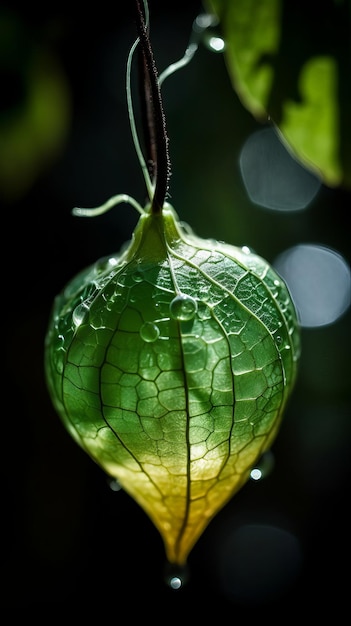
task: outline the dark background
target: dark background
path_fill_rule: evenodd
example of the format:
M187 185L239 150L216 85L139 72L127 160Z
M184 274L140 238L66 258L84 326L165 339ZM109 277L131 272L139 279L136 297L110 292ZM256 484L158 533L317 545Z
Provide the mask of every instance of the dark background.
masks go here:
M175 592L165 582L165 558L161 538L141 509L124 493L111 490L106 476L72 441L55 414L46 390L43 368L44 337L54 296L76 272L100 257L115 252L130 236L139 214L126 204L92 220L71 216L73 206L97 206L116 193L129 193L143 205L146 191L130 134L125 95L125 64L135 33L131 1L117 4L99 3L90 8L18 6L14 3L1 3L21 25L20 49L11 71L3 76L1 122L25 111L28 60L35 49L41 59L52 59L67 107L61 134L54 147L41 156L37 173L28 182L21 166L14 182L1 189L3 225L3 290L5 369L2 447L4 463L2 487L2 603L15 611L32 608L37 615L55 616L52 606L78 609L81 615L111 613L114 620L141 615L144 619L195 618L247 618L258 609L262 617L285 619L295 611L337 617L347 606L350 551L349 481L350 477L350 311L330 327L302 330L303 351L298 382L272 453L275 466L262 482L249 482L213 520L189 556L187 585ZM237 245L248 245L270 261L288 247L306 241L334 248L350 263L350 239L347 221L350 205L350 190L322 187L315 201L303 212L283 214L265 210L249 202L237 162L243 142L260 126L240 103L231 86L223 57L201 47L190 65L165 81L163 93L172 162L171 203L200 236L218 238ZM150 2L151 36L159 72L184 54L194 17L203 10L200 2L155 2ZM238 544L246 528L248 540ZM38 147L33 137L33 155Z

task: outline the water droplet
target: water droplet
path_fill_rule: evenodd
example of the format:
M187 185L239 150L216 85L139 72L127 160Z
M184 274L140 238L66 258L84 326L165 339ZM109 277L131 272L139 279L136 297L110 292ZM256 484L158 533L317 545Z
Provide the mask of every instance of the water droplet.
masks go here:
M251 471L250 475L251 479L255 480L256 481L261 479L262 477L262 473L260 469L258 468L253 468Z
M173 299L170 304L170 313L172 318L181 321L188 321L194 318L197 311L197 303L195 299L185 294L180 294Z
M204 302L200 302L198 308L198 316L200 320L204 320L212 318L211 317L211 310L209 306Z
M110 487L111 491L116 492L123 490L118 480L114 478L108 477L107 479L109 487Z
M76 326L80 326L84 320L89 311L89 308L85 302L82 302L75 308L72 314L72 318L73 322Z
M251 250L248 246L244 246L241 248L243 253L247 254L251 254Z
M168 586L172 589L177 590L184 586L188 580L189 574L187 566L178 566L173 564L167 563L165 570L165 580Z
M140 335L142 339L146 342L150 343L155 341L158 339L160 332L158 326L152 322L146 322L141 326L140 331Z
M211 35L207 40L206 42L207 46L211 51L219 53L219 52L223 52L225 48L225 41L220 37L216 37L218 36Z
M144 276L143 271L139 269L140 270L135 271L132 275L132 279L137 283L139 283L143 281L144 280Z
M206 302L210 297L210 286L206 285L204 285L200 287L199 291L199 295L202 301Z

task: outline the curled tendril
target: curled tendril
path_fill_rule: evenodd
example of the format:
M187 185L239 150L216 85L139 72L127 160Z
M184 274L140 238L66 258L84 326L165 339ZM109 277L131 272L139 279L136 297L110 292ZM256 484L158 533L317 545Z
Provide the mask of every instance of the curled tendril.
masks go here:
M126 203L131 205L141 214L145 213L145 211L137 201L132 197L126 194L119 194L112 197L103 204L95 208L87 208L73 207L72 214L76 216L91 217L99 216L103 214L115 206L122 203Z

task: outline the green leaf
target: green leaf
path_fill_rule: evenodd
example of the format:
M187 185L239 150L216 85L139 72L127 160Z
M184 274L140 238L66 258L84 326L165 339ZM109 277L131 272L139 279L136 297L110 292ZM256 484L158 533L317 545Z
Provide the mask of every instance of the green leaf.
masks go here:
M68 133L71 110L70 96L67 80L52 50L46 45L38 46L32 37L33 33L15 11L12 13L0 7L0 62L2 82L2 102L0 110L0 197L10 202L20 199L31 187L35 181L57 156L63 147Z
M351 104L350 76L351 72L350 37L350 4L348 0L318 4L318 13L306 9L305 3L280 0L206 0L204 4L208 11L217 15L226 45L225 52L228 71L234 88L245 107L260 121L272 120L277 126L291 151L305 166L318 174L326 185L351 187L351 128L349 112Z
M160 214L144 213L140 218L130 243L117 255L101 260L75 277L56 298L46 337L45 368L48 387L55 407L69 433L82 448L139 503L161 534L169 562L182 565L209 522L248 479L252 468L276 437L287 402L295 382L300 351L300 334L294 306L285 284L265 260L248 250L197 237L181 226L170 206Z

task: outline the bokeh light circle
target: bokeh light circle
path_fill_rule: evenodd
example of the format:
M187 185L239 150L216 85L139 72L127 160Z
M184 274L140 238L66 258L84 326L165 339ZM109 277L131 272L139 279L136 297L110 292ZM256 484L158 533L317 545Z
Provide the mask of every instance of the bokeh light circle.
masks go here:
M351 300L351 272L348 263L339 253L325 246L313 244L299 244L285 251L277 257L273 263L274 267L286 282L298 312L301 326L306 327L319 327L329 325L337 321L347 310L350 306Z
M302 552L298 538L289 531L269 524L245 524L227 533L218 556L218 564L219 578L222 590L226 597L237 604L250 605L263 604L278 599L287 592L296 581L302 565Z
M249 197L252 202L262 207L277 211L297 211L306 209L315 197L321 186L321 180L313 173L309 171L296 160L288 150L283 143L274 127L270 127L252 133L246 141L241 151L239 161L242 178Z

